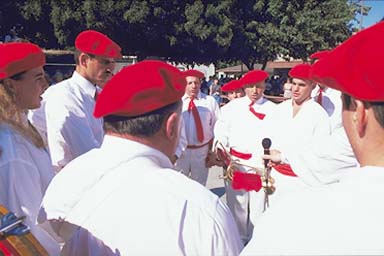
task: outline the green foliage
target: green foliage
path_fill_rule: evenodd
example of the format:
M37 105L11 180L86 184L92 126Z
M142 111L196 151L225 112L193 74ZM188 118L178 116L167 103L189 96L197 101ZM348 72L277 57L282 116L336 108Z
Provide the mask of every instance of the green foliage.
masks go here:
M185 1L175 0L84 0L80 1L66 0L15 0L13 1L0 1L0 32L5 33L15 24L20 24L23 28L20 35L44 47L57 48L73 48L75 38L78 33L86 29L95 29L108 35L122 46L124 54L145 58L149 56L156 56L180 62L194 63L227 62L242 62L251 70L256 63L266 65L267 61L273 60L278 56L306 59L312 53L318 50L331 48L347 38L351 32L350 22L361 8L347 0L189 0Z

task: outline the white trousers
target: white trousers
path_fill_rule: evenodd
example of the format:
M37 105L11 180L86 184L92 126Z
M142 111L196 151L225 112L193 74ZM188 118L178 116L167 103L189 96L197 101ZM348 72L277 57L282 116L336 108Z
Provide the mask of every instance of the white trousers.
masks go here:
M250 220L250 199L249 192L242 190L236 190L232 189L231 182L225 182L226 198L227 204L232 214L237 225L241 240L245 245L251 238L253 230L253 225Z
M200 148L192 149L187 148L181 156L176 162L176 169L180 171L187 176L205 186L207 182L208 174L208 168L206 167L205 160L206 159L209 147L208 144Z

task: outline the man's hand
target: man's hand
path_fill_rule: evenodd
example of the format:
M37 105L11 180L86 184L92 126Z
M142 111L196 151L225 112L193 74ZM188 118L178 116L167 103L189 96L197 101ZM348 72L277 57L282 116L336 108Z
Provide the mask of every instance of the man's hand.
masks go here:
M224 166L224 162L220 160L214 152L209 151L205 160L206 166L208 168L209 168L216 165L217 166L222 166L220 167Z
M268 155L263 155L262 158L266 160L269 160L268 166L271 167L272 167L277 164L280 164L282 162L281 153L280 151L276 150L270 150L270 154Z

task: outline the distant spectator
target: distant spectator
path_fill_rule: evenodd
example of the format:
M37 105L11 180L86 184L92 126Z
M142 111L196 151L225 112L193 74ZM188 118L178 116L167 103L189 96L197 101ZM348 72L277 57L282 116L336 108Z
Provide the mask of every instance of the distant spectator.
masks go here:
M202 80L201 85L201 89L200 87L201 92L202 92L208 95L209 93L209 88L208 81L207 83L205 76Z
M219 83L219 79L218 78L214 78L212 83L209 89L209 95L213 96L218 104L220 105L221 101L221 95L220 97L221 91L221 87Z
M57 83L62 81L63 79L64 81L64 76L62 72L61 72L58 68L53 76L53 83Z
M292 96L292 85L291 80L292 79L288 78L287 79L283 86L284 92L284 96L282 96L286 99L290 99Z

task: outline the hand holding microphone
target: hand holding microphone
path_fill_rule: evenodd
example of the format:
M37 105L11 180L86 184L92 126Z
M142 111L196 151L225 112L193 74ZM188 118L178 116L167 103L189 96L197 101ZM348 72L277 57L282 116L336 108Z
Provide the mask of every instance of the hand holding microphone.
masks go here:
M277 150L270 150L271 145L272 143L270 139L268 138L264 138L262 141L262 145L264 149L264 154L262 157L264 161L264 164L265 168L270 167L271 167L276 164L280 164L282 161L281 152Z
M265 170L264 174L262 178L263 182L262 182L264 191L265 193L264 210L264 212L268 206L269 208L269 201L268 196L274 193L275 189L274 185L274 181L272 177L270 177L270 175L271 167L269 163L270 157L270 148L272 143L270 139L265 137L262 141L262 145L264 149L264 157L263 155Z
M272 142L271 142L270 138L264 138L262 141L262 145L264 149L264 155L270 155L270 147ZM264 158L264 157L263 155L264 163L264 167L267 168L268 166L269 159Z

